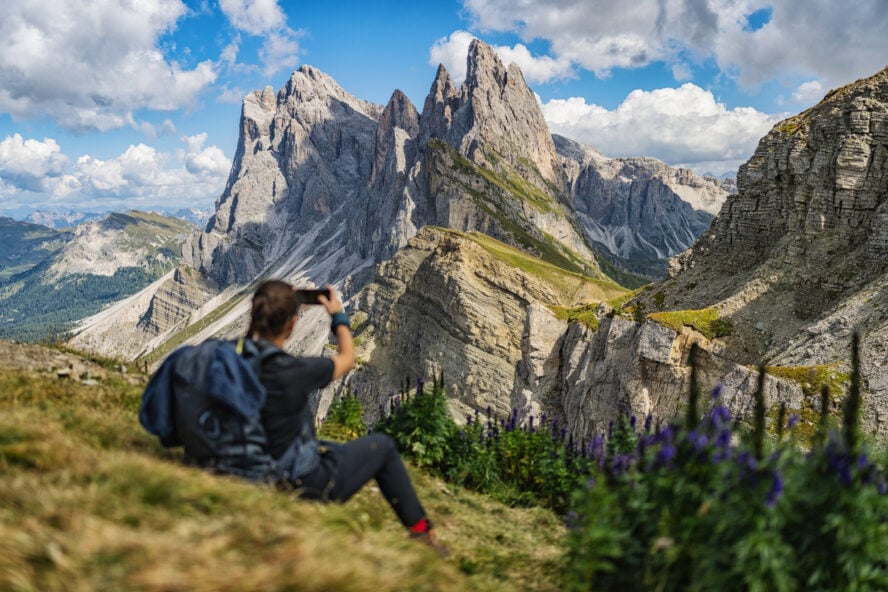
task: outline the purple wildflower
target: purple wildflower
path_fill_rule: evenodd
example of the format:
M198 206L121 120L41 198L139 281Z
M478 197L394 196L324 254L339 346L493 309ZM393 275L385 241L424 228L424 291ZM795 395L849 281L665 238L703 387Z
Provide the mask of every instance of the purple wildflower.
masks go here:
M633 457L627 454L616 454L612 460L612 472L614 476L618 476L626 472L630 468Z
M766 504L769 508L773 508L776 504L784 489L784 484L781 475L775 472L772 481L771 489L769 491L766 498Z
M695 431L690 431L688 434L688 440L691 444L695 452L702 452L705 448L708 443L708 438L705 434L699 433Z
M721 398L723 389L723 385L719 384L714 387L714 388L711 393L711 396L712 400L717 400Z
M669 465L673 461L675 457L677 452L675 447L672 443L667 443L661 447L657 453L656 458L657 462L662 465Z
M791 430L792 429L798 424L800 420L800 416L797 414L791 414L788 419L787 426L787 428Z
M644 431L645 433L649 433L651 429L651 426L653 418L652 414L648 414L645 419L644 426Z
M722 405L718 405L712 410L711 419L712 417L712 422L715 428L718 428L727 423L730 422L730 411L726 406Z

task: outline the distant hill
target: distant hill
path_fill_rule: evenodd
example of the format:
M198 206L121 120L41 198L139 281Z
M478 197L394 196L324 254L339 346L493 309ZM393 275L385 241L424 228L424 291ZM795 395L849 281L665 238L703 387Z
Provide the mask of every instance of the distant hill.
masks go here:
M72 212L34 211L22 220L24 221L44 226L55 229L64 229L73 227L83 223L101 218L105 214L93 212Z
M155 214L132 211L127 214L111 213L96 221L84 223L70 231L62 233L49 228L5 219L0 220L0 228L6 229L0 236L8 250L2 250L8 261L12 255L20 254L15 267L8 265L0 280L0 338L34 341L52 338L66 331L72 322L95 313L105 305L137 292L173 268L179 256L182 242L195 228L184 221Z
M6 217L0 217L0 283L13 275L24 273L40 263L58 253L74 236L70 233L59 232L51 228L37 224L17 221Z

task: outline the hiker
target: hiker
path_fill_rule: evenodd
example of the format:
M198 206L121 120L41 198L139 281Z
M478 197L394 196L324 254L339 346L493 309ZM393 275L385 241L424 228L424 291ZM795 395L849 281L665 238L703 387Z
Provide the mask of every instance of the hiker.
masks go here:
M260 415L268 438L268 449L301 497L325 501L346 502L369 480L375 479L381 491L413 538L421 539L443 553L443 547L435 540L432 525L418 499L393 440L385 434L371 434L343 444L316 440L309 397L312 392L343 376L354 367L355 359L350 323L335 288L328 286L330 297L319 296L318 300L331 317L331 329L338 341L338 351L331 357L295 357L283 352L263 358L259 378L268 393ZM253 340L261 352L273 346L281 350L293 331L301 305L292 286L282 281L270 280L260 285L254 295L247 338Z

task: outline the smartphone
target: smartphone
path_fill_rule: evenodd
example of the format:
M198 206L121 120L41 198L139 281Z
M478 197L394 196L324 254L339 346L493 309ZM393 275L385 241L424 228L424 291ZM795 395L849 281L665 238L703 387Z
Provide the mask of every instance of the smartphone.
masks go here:
M321 304L318 298L321 294L328 299L330 298L330 290L325 288L326 289L296 289L296 295L297 303L301 305L316 305Z

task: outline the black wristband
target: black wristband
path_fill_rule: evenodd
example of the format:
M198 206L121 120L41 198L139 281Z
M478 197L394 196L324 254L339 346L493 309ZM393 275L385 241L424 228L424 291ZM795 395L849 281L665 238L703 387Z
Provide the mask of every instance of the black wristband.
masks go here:
M331 332L335 333L338 326L345 326L350 328L350 320L348 315L344 311L340 311L331 315Z

